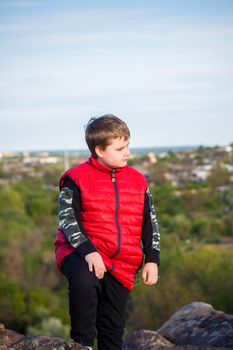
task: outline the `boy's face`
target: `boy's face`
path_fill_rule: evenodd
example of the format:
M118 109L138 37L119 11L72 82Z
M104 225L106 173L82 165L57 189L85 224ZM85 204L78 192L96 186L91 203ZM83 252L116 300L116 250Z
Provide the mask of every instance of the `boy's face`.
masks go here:
M130 154L129 147L129 139L126 140L123 138L118 137L118 138L113 139L109 145L103 150L98 145L96 148L96 152L98 156L98 159L101 163L110 168L115 168L122 167L126 165Z

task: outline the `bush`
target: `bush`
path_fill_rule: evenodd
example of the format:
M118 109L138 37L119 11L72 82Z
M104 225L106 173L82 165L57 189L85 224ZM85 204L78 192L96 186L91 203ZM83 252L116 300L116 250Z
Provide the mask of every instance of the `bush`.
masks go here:
M127 314L127 331L143 328L156 330L179 308L188 303L198 300L212 304L215 308L229 313L233 313L233 301L232 297L233 283L232 275L233 265L233 254L231 250L225 250L219 247L197 247L191 252L180 253L175 249L171 252L164 252L162 255L162 264L160 270L160 278L157 285L150 287L143 285L142 282L136 286L135 290L130 296L130 301ZM165 265L162 269L163 263Z

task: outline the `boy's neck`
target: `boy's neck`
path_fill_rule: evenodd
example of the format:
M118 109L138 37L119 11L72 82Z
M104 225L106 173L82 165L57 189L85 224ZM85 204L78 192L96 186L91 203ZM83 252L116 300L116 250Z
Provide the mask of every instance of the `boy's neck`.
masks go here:
M97 157L96 160L101 164L110 170L116 169L114 168L113 168L106 164L105 163L100 157Z

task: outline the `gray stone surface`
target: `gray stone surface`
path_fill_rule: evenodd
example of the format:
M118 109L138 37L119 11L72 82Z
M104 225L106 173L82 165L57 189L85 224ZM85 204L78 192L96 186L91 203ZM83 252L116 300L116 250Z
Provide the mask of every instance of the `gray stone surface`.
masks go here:
M4 325L2 324L0 324L0 350L3 350L4 348L5 347L24 338L24 336L14 331L5 329Z
M211 305L200 302L194 302L179 309L161 328L157 330L159 334L167 339L172 343L178 345L190 345L202 347L205 346L228 349L233 349L233 316L220 311L216 311Z
M124 343L123 350L224 350L224 347L219 348L219 347L204 346L182 345L175 345L170 342L156 332L152 331L144 330L137 330L139 331L132 332L127 338Z
M48 336L35 336L31 337L26 337L20 341L11 345L11 349L14 350L86 350L87 348L71 341L67 341L61 338Z
M84 350L87 348L71 341L68 341L58 337L44 336L40 336L26 337L13 331L5 329L4 325L0 323L0 350Z
M148 330L139 330L134 332L129 335L124 343L123 350L161 350L170 349L172 345L172 343L167 340L160 335L156 332Z

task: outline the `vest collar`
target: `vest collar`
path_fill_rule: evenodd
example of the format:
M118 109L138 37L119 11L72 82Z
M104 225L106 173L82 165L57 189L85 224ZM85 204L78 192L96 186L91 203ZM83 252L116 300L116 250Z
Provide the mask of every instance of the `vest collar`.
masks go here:
M89 164L94 167L103 172L108 172L108 173L112 171L113 169L108 167L101 163L95 158L92 155L88 160L88 164ZM121 167L117 168L114 168L115 172L119 172L124 168L120 168Z

